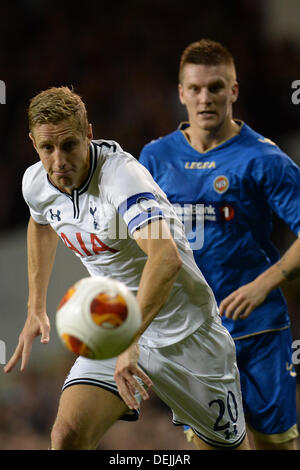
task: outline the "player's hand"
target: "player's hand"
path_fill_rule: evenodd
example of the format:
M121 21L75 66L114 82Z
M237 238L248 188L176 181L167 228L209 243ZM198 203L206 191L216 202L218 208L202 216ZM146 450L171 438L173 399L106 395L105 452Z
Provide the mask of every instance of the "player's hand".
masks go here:
M33 341L37 336L41 336L41 343L46 344L49 342L50 336L50 323L48 317L46 313L40 315L32 314L28 315L23 329L19 337L18 344L12 356L4 368L4 372L8 373L13 369L17 362L21 359L20 371L23 371L26 367L29 360L30 355Z
M228 318L232 318L234 320L247 318L253 310L263 303L267 296L267 292L265 290L263 284L255 280L241 287L222 300L219 307L220 314L221 316L225 315L227 319Z
M150 387L152 384L151 380L141 369L138 365L139 351L139 346L135 343L128 348L125 352L118 356L114 377L117 384L119 393L129 409L139 409L139 404L135 396L135 392L139 392L143 400L150 398L145 387ZM141 378L145 386L144 386L138 381L137 377Z

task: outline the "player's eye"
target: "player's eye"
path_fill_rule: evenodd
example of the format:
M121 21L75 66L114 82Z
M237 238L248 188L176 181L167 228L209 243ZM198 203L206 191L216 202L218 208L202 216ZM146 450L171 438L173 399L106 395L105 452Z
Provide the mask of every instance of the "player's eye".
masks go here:
M212 93L217 93L223 89L224 88L224 84L220 82L214 84L209 87L209 91Z
M76 142L74 141L69 141L65 143L64 142L63 149L64 151L68 152L72 151L76 144Z
M48 144L42 144L41 147L41 149L46 151L48 152L52 150L52 145Z

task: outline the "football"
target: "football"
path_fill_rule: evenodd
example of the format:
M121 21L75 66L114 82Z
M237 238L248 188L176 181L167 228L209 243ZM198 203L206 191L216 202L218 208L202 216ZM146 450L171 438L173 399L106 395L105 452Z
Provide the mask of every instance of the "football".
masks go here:
M83 278L68 289L58 305L56 316L56 326L59 336L67 348L75 354L93 359L107 359L117 356L127 348L141 324L141 312L135 297L124 284L118 281L100 276Z

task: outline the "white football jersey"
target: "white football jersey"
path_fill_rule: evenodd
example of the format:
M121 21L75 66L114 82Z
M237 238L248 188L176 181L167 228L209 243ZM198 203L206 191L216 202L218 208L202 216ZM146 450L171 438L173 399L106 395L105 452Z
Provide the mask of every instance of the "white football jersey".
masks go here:
M38 224L50 224L68 248L78 256L87 269L91 276L103 275L123 282L136 295L140 279L147 257L137 244L133 237L135 231L151 221L164 218L168 224L179 250L183 263L182 267L167 301L142 336L140 342L151 347L162 347L179 341L191 334L208 318L219 314L213 293L196 265L181 222L163 192L155 182L149 172L131 155L126 152L114 141L98 140L90 144L90 169L84 184L70 195L61 191L52 184L41 162L36 163L27 169L23 178L23 196L30 209L31 216Z

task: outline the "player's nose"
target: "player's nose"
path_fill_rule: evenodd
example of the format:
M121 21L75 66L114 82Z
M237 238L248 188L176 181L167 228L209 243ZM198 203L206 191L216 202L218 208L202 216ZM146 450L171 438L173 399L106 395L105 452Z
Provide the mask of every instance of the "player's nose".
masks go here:
M203 87L200 92L199 95L199 99L200 103L204 104L211 103L212 101L211 94L207 88L205 87Z
M54 166L59 169L65 168L64 167L66 163L65 153L60 149L59 148L55 148L53 155Z

